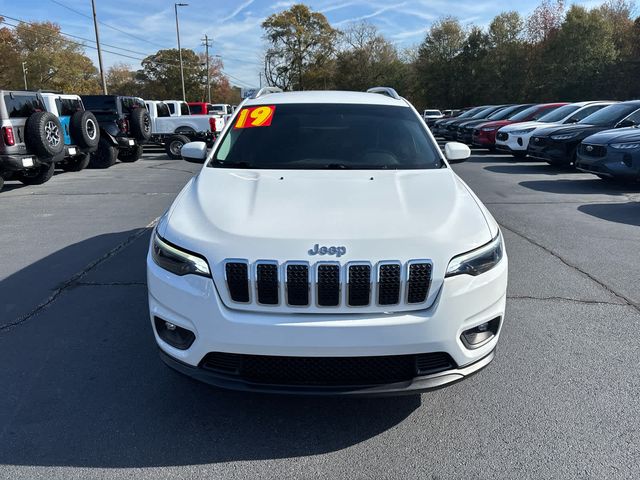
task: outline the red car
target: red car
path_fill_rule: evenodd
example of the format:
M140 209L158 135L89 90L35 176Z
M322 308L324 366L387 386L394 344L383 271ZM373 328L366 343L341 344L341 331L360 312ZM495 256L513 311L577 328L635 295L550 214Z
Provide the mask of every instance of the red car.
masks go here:
M542 116L568 103L564 102L562 103L556 103L540 104L532 106L505 120L487 122L479 125L474 129L472 139L472 144L477 147L486 148L491 151L495 150L496 134L499 129L509 124L536 121Z
M190 109L191 115L205 115L210 113L211 108L211 104L204 102L188 102L189 107Z

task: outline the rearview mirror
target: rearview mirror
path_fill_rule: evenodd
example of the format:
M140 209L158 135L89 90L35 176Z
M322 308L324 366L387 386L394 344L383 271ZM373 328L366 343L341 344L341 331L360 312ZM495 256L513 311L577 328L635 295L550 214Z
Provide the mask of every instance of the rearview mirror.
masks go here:
M183 145L180 152L183 159L188 162L201 164L205 162L207 155L207 147L205 142L198 141L196 142L191 142Z
M466 160L470 157L471 153L470 149L467 145L457 142L450 142L445 145L444 152L445 156L450 163L462 162Z

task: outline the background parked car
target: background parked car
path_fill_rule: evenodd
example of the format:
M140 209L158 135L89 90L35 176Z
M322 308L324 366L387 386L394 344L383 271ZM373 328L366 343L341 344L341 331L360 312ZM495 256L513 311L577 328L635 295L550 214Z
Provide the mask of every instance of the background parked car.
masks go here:
M458 125L458 132L457 137L458 141L471 145L472 143L473 132L476 126L489 121L495 121L507 119L512 116L513 116L531 106L533 104L524 104L520 105L513 105L502 108L490 115L487 119L475 120L468 120Z
M566 104L566 103L551 103L534 105L507 119L503 120L489 122L478 125L474 130L472 140L474 146L486 148L491 151L495 151L496 135L498 130L507 125L517 123L536 121L544 115Z
M583 140L592 135L599 132L616 128L632 127L640 123L640 101L627 101L608 106L592 114L575 124L566 126L549 127L536 132L530 140L528 152L529 156L549 163L553 165L566 166L574 164L576 160L578 147Z
M447 129L451 131L450 135L452 140L460 141L462 133L461 126L471 121L489 121L494 115L513 105L497 105L489 108L484 111L480 114L475 115L471 120L464 120L453 122Z
M465 118L470 119L474 115L487 107L483 106L481 107L474 107L467 110L463 112L459 115L454 117L448 118L444 118L435 122L432 130L434 135L440 136L444 136L448 124L456 120Z
M62 94L43 92L42 96L47 110L57 116L61 123L64 141L64 158L56 164L66 171L80 171L88 166L90 158L90 153L96 151L100 136L98 122L93 113L86 111L79 95Z
M576 168L582 171L592 173L603 179L610 179L626 181L640 181L640 128L636 127L607 130L588 137L582 142L578 150Z
M525 122L514 125L508 125L500 129L496 135L496 148L520 158L526 157L530 139L533 134L540 129L555 125L570 124L576 123L599 110L616 102L578 102L563 106L544 115L537 121Z
M440 110L434 109L426 109L428 110L424 110L423 117L424 120L427 125L427 126L431 127L437 120L444 118L444 114Z
M151 121L144 102L142 98L112 95L86 95L81 97L86 109L91 111L97 118L100 128L100 138L97 150L91 154L90 167L95 168L110 168L118 159L124 162L135 162L142 156L143 150L142 144L148 141L151 137Z
M466 120L462 116L451 120L446 123L446 127L442 135L445 139L450 140L455 139L456 133L457 125ZM486 105L481 107L470 116L465 118L473 120L476 119L486 119L488 115L494 112L502 106L495 105Z
M54 162L62 158L64 151L64 142L61 121L52 113L47 111L42 97L38 92L0 90L0 115L2 134L2 141L0 147L0 189L6 178L12 178L28 185L35 185L44 183L52 177L55 169Z

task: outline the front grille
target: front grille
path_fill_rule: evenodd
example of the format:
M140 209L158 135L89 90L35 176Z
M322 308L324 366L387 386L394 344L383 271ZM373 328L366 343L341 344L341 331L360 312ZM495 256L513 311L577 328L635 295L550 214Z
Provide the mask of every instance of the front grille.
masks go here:
M213 352L206 355L200 364L201 368L219 374L253 383L285 386L290 385L305 386L354 386L373 385L407 381L417 376L436 373L455 368L456 364L447 353L441 352L411 355L364 357L295 357L273 356L245 355Z
M480 135L480 129L474 129L473 131L473 135L476 136Z
M607 152L606 146L599 145L581 144L580 147L580 153L585 156L594 157L602 157L606 156Z
M509 137L509 134L504 132L498 132L496 136L496 139L502 141L507 141Z
M272 260L260 260L251 265L245 260L226 260L224 266L226 285L230 300L237 303L249 304L253 303L264 306L319 307L325 308L347 306L351 307L407 305L420 307L427 301L432 281L432 263L428 260L412 260L404 264L397 261L383 261L374 266L367 262L352 262L342 265L337 262L319 262L312 266L305 262L287 262L281 265Z

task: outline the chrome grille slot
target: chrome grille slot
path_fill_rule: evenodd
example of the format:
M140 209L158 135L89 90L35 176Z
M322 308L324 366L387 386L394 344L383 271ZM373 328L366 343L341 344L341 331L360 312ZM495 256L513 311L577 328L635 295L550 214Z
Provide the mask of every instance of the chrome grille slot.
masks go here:
M316 281L317 297L317 305L323 307L337 307L340 303L340 264L319 264L317 267L317 277Z
M407 303L412 304L422 303L426 301L427 296L431 282L432 268L431 263L424 261L415 261L413 262L409 262L408 270L407 291Z
M256 265L256 286L258 303L265 305L279 305L278 266L276 262L258 262Z
M354 263L348 265L347 279L348 295L348 306L366 306L370 304L371 288L371 266L367 264L352 264Z
M228 261L225 265L225 276L230 297L233 301L241 303L247 303L250 301L249 288L249 275L248 263L245 261Z
M400 298L401 276L401 265L398 263L385 263L378 266L378 305L395 305L399 303Z
M287 304L293 306L307 306L309 303L309 267L305 264L286 264L285 276L287 300Z

